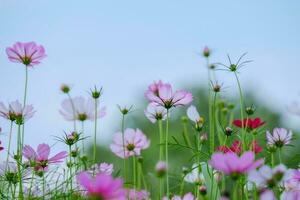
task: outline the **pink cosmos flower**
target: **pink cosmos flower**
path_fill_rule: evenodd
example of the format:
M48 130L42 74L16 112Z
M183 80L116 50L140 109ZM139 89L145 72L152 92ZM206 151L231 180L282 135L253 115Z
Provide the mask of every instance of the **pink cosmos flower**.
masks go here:
M147 107L147 108L144 112L146 117L153 123L154 123L158 120L164 120L166 119L167 111L163 106L156 104L158 103L151 102Z
M0 116L4 118L12 121L16 121L17 124L22 124L29 119L32 118L35 112L33 106L31 105L25 105L23 108L23 106L17 99L16 101L10 102L8 106L8 108L3 104L5 103L0 102Z
M113 164L106 163L104 162L105 163L100 163L96 164L91 167L92 168L92 172L95 172L96 174L103 173L107 175L111 175L113 172Z
M112 176L104 174L97 174L95 178L94 178L87 172L82 172L77 175L77 180L80 185L87 191L87 196L91 198L99 199L104 200L126 200L126 192L124 188L123 190L123 183L121 179L113 179Z
M254 152L250 151L248 151L239 157L237 154L230 152L224 154L219 152L213 154L211 159L209 162L213 168L217 169L216 170L224 172L226 174L233 175L237 175L247 173L254 169L255 169L260 166L264 163L264 160L262 159L255 161L255 156Z
M31 146L27 145L25 145L23 149L23 156L28 159L29 162L36 171L47 171L49 164L54 164L59 163L64 161L62 160L68 156L68 154L66 151L62 151L59 153L50 158L49 159L50 150L50 146L47 144L43 144L45 143L38 145L37 150L36 152Z
M129 199L132 200L149 200L150 198L150 193L148 191L144 190L140 190L140 191L132 189L131 188L128 192Z
M148 90L146 91L145 96L150 102L152 100L148 98L148 93L152 93L153 95L158 96L159 94L159 88L163 86L172 86L168 83L164 83L160 80L157 82L155 82L148 86Z
M280 199L283 200L300 200L300 191L298 190L294 190L290 191L284 191L282 194Z
M62 109L59 111L61 115L65 118L65 120L71 121L76 120L82 121L89 120L93 121L95 118L95 104L94 100L90 98L86 99L84 97L80 96L76 97L71 100L69 99L65 99L62 103ZM97 118L100 118L106 115L106 107L101 107L103 108L99 108L97 116Z
M150 142L141 130L137 129L136 130L128 128L124 132L124 145L123 147L122 133L120 132L116 133L114 138L113 140L113 144L110 145L110 149L111 149L113 153L122 158L124 158L124 150L125 152L125 158L127 158L131 156L138 156L141 154L141 150L149 148Z
M46 57L45 50L43 46L42 45L38 45L34 42L30 42L24 43L20 42L16 42L12 47L8 47L6 48L6 52L8 57L11 62L15 62L24 64L24 65L32 67L32 66L40 64L40 62L42 59Z
M182 90L174 92L173 93L172 86L169 84L164 84L160 85L161 84L157 85L157 87L158 90L154 92L152 90L148 90L145 95L150 102L154 102L166 108L167 109L178 106L183 106L188 104L192 102L193 98L192 94L186 91Z
M266 191L261 192L260 196L260 200L276 200L276 197L272 190L264 190Z
M290 144L290 143L292 139L292 132L286 129L282 128L275 128L273 131L273 133L270 133L268 130L266 134L267 140L268 145L273 145L280 148L284 146L285 145Z

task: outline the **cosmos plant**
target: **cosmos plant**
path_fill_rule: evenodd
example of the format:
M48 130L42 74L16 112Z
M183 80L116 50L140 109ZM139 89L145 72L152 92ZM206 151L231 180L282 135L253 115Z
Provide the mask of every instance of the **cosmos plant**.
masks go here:
M265 129L269 122L257 115L255 106L246 107L241 83L238 75L249 60L245 60L246 54L242 54L235 62L228 55L228 63L211 62L212 51L206 46L202 52L208 72L208 99L193 96L192 92L181 88L177 89L171 84L161 80L155 81L146 88L144 95L147 105L141 109L135 109L135 106L117 106L121 117L120 127L111 128L112 141L108 144L103 143L104 139L98 127L107 113L106 108L102 103L103 88L93 86L87 96L73 96L72 89L68 84L61 84L60 91L65 97L58 111L62 119L72 127L54 136L55 142L43 141L36 147L24 140L27 135L26 125L36 116L34 106L27 102L28 83L28 72L46 62L46 51L44 47L34 42L17 42L6 49L8 60L25 68L25 77L23 99L9 102L0 101L0 115L9 125L9 130L0 135L0 158L4 158L0 164L0 199L19 199L23 200L46 199L74 199L127 200L210 200L225 199L300 200L300 171L297 167L289 168L282 154L292 147L294 134L287 128L272 127L273 131ZM219 70L232 73L237 84L238 102L232 103L228 102L220 94L223 88L216 75ZM149 126L155 126L154 132L138 127L130 127L126 122L132 112L140 112ZM169 150L178 153L183 149L187 150L185 161L177 157L170 159ZM178 119L178 113L183 113L176 129L171 129L170 120ZM208 103L207 107L208 113L196 106L194 100ZM99 162L99 160L106 160L108 157L115 162ZM298 110L289 107L289 111L298 114ZM64 145L60 150L56 145L59 142ZM2 138L4 134L8 136L6 141ZM103 148L112 153L102 152ZM88 144L92 144L90 148L86 148Z

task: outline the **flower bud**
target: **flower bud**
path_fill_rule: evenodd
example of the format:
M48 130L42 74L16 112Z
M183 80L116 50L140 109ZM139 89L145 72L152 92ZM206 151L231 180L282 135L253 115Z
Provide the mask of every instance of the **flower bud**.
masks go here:
M138 156L137 159L138 163L143 163L144 162L144 158L142 156Z
M184 116L182 116L181 119L182 123L187 123L189 121L188 117Z
M216 83L217 84L213 85L213 91L216 93L220 92L221 88L221 85L220 85Z
M207 194L207 187L203 185L199 187L200 194L204 196Z
M91 94L92 98L97 99L102 95L102 87L98 90L96 86L95 86L93 90L91 90Z
M216 65L212 64L210 64L209 67L209 69L214 70L216 67Z
M155 170L156 168L156 173L157 177L161 178L165 176L167 169L167 164L163 161L159 161L156 165Z
M254 114L255 110L256 109L252 106L248 107L246 107L245 112L248 114L246 115L250 115L249 116Z
M210 56L210 50L206 45L203 50L203 56L207 58Z
M229 66L229 70L233 72L235 72L237 69L237 65L236 64L232 64Z
M229 106L227 106L229 110L233 110L235 107L235 105L231 103L229 104L227 105Z
M227 136L231 136L233 132L233 129L230 127L226 127L225 130L225 135Z
M202 134L200 137L200 141L202 144L205 143L208 139L208 137L206 133Z
M60 89L63 93L68 94L70 91L70 87L68 85L64 84L62 84L60 88Z

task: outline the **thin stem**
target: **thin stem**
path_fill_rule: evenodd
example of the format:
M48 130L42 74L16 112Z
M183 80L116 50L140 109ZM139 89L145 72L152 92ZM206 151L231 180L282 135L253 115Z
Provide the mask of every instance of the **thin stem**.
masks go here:
M31 193L34 179L34 171L32 171L30 184L29 189L29 193L28 198L31 199Z
M69 169L70 183L70 188L71 198L72 196L73 189L72 186L72 166L73 168L72 158L71 151L72 153L71 145L69 145Z
M163 133L162 120L158 120L159 132L159 148L160 150L159 155L159 159L160 161L163 160L163 144L162 146L163 142Z
M134 155L132 160L133 162L133 188L135 196L134 194L134 200L136 199L136 158Z
M127 174L126 176L127 171L126 168L126 164L125 149L125 141L124 137L125 121L125 116L123 113L122 118L122 123L121 127L122 131L122 138L123 154L124 158L123 159L123 164L124 180L126 184L127 178Z
M84 130L84 121L82 121L81 126L82 126L81 129L82 139L83 137L84 139L84 133L85 135ZM83 139L82 142L82 152L84 155L85 151L85 140Z
M245 140L245 131L246 125L244 123L244 102L242 90L240 82L238 76L236 72L234 72L234 73L238 86L240 98L240 112L241 116L242 128L242 150L243 150L247 149L244 147L246 147ZM247 125L247 122L246 123Z
M45 200L45 174L44 173L42 179L43 177L42 183L43 181L42 185L43 195L43 199Z
M5 171L6 172L8 167L9 157L11 145L12 132L13 126L13 121L11 121L9 135L9 140L7 154L6 164Z
M168 154L168 143L169 127L169 109L167 109L166 125L166 132L165 145L165 149L166 163L168 167L167 171L166 172L166 178L167 194L167 198L169 198L169 169Z
M185 141L185 142L188 146L189 147L191 148L192 147L191 142L189 138L188 133L186 122L183 122L183 137Z
M19 199L23 200L23 189L22 182L21 165L21 156L22 158L21 151L21 125L18 125L18 129L17 144L18 144L17 149L17 168L18 174L19 190Z
M212 123L210 131L210 153L213 154L214 150L215 140L214 142L215 138L215 115L216 99L217 93L214 94L212 109L211 114L212 114L210 120Z
M279 155L279 162L281 165L282 161L281 148L279 148L278 157Z
M274 154L275 153L271 152L271 163L272 169L274 166Z
M97 143L96 144L97 138L97 118L98 120L97 114L98 116L97 111L97 105L98 107L97 99L95 99L95 117L94 121L95 119L94 128L94 141L93 152L94 164L96 163Z
M24 92L23 105L23 109L24 111L26 104L27 100L27 96L28 80L28 67L26 64L25 69L25 81ZM23 149L24 143L24 138L25 126L25 122L22 127L22 131L21 144L21 149ZM22 158L21 156L21 160L22 162Z

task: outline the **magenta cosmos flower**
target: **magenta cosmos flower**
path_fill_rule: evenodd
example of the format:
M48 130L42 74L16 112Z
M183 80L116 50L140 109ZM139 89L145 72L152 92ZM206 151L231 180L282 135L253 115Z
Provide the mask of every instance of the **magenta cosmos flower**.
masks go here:
M121 179L113 179L112 176L104 174L97 174L95 178L94 178L87 172L82 172L77 175L77 180L78 182L87 192L88 197L97 199L106 200L126 200L126 192L123 188L123 183Z
M31 105L25 105L23 108L23 105L17 100L9 103L8 107L6 107L1 101L0 104L0 116L4 118L9 120L14 121L18 124L22 124L29 119L32 118L35 112L33 106Z
M154 86L150 84L149 88L155 88L155 90L153 89L148 89L148 90L145 94L146 98L151 102L154 102L166 108L167 109L178 106L183 106L188 104L192 102L193 98L192 94L186 91L182 90L174 92L173 92L171 84L167 84L159 83Z
M158 120L165 120L166 118L167 112L166 108L156 103L152 102L147 106L147 107L145 111L144 112L146 117L153 123L154 123Z
M89 120L93 121L95 118L95 104L94 100L90 98L86 99L81 96L70 99L65 99L62 103L62 108L59 112L66 120L70 121L77 120L82 121ZM97 113L97 118L100 118L106 115L106 109L107 108L103 107L99 109Z
M248 151L239 157L236 153L230 152L224 154L219 152L213 154L211 159L210 162L211 166L217 170L225 173L226 174L234 176L232 177L237 177L238 175L250 172L250 171L255 169L260 166L264 163L264 160L262 159L255 161L255 155L252 151Z
M46 57L45 50L43 46L42 45L38 45L34 42L30 42L24 43L20 42L16 42L12 47L7 47L6 50L7 55L10 61L24 64L24 65L32 67L32 66L40 64L41 60Z
M141 130L137 129L136 130L128 128L124 131L124 145L123 147L123 142L122 133L120 132L116 133L114 138L113 140L113 144L109 145L113 153L122 158L127 158L131 156L138 156L141 154L141 150L148 148L150 144L150 142Z
M37 150L36 152L31 146L27 145L24 146L23 151L23 156L28 159L29 164L37 171L47 171L49 164L54 164L59 163L64 161L62 160L68 156L68 154L66 151L62 151L54 156L49 158L50 152L50 146L47 144L43 144L45 143L38 145Z

